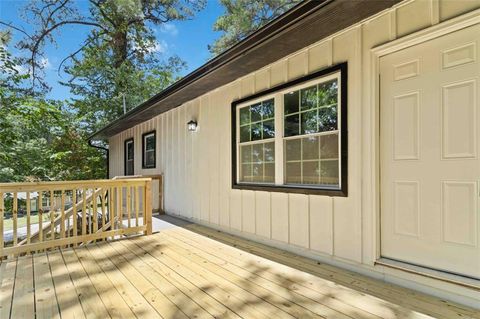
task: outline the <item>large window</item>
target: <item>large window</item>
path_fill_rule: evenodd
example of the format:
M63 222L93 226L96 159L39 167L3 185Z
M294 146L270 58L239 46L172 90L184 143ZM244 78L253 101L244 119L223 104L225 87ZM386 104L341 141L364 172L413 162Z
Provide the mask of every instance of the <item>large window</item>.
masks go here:
M155 131L147 133L146 133L142 135L142 141L143 139L142 146L143 150L142 155L142 167L145 168L155 168L156 166L156 135Z
M125 159L124 166L124 175L128 176L129 175L134 175L134 141L133 139L129 139L125 141L124 150L124 161Z
M322 193L343 196L347 196L347 169L346 102L347 67L345 63L277 87L251 97L232 103L234 146L233 155L234 167L233 188L260 189L276 191L287 191L309 193Z

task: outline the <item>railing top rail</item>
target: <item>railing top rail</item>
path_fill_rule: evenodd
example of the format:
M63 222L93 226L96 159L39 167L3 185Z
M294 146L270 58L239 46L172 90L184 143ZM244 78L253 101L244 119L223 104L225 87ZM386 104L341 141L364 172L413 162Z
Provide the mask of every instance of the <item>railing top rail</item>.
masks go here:
M10 183L0 183L0 192L4 193L13 192L35 191L42 190L63 190L78 188L104 187L129 186L142 185L146 182L151 181L151 178L130 178L128 179L120 179L112 180L108 179L100 180L88 180L66 181L52 181L32 182Z

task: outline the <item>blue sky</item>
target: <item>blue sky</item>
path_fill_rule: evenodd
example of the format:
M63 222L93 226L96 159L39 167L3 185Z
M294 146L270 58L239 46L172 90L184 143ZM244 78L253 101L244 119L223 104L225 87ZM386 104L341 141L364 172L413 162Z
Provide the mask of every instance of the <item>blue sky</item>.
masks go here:
M187 63L187 70L182 73L189 73L207 61L211 57L207 47L221 34L212 30L214 22L223 12L223 7L215 0L208 0L206 8L195 16L192 20L172 22L156 30L157 38L159 44L157 54L161 54L165 58L172 55L177 55ZM58 75L57 70L59 63L70 53L78 49L89 31L87 26L64 26L56 38L57 46L49 44L45 47L46 57L46 79L52 89L48 96L55 99L66 99L71 97L69 89L59 84L58 81L67 79ZM27 31L32 31L31 26L22 19L23 8L30 1L24 0L0 0L0 20L13 23L22 27ZM82 11L88 9L88 0L76 0L77 6ZM13 42L21 38L21 34L15 32Z

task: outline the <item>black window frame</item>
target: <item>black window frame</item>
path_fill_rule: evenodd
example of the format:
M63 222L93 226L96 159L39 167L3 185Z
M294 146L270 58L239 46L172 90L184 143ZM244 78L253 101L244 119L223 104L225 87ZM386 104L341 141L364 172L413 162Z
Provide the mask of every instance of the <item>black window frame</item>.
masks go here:
M135 174L135 163L135 145L134 140L133 138L129 138L124 141L124 175L127 176L131 176ZM127 159L128 153L127 144L131 142L132 143L133 149L133 159L132 157L133 163L133 171L131 175L127 174Z
M344 62L290 81L241 99L236 100L231 103L231 131L232 143L231 147L232 157L232 188L248 190L276 192L324 195L329 196L344 197L348 197L348 63ZM341 147L339 157L341 160L341 164L340 168L341 172L340 180L341 187L338 189L332 189L320 186L294 185L271 185L248 183L237 183L237 111L237 106L252 100L258 99L262 97L303 83L309 81L329 75L340 71L341 89L340 96L341 100L340 111L342 115L340 118L340 139Z
M156 130L153 130L142 134L142 169L152 169L156 168L156 151L157 147L156 142ZM153 165L149 166L148 167L145 163L146 159L145 148L145 139L147 135L150 135L153 134L155 145L153 152L154 154L154 158Z

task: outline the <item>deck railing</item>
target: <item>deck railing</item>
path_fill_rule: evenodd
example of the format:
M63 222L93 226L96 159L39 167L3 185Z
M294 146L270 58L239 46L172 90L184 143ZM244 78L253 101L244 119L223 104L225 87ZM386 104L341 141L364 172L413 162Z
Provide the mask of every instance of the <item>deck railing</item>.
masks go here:
M39 251L59 247L64 247L82 245L93 241L117 238L125 235L143 233L148 235L152 233L152 215L151 178L131 178L129 179L77 181L22 183L0 183L0 258L7 256Z

